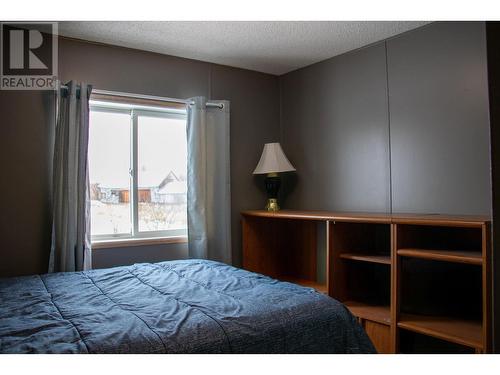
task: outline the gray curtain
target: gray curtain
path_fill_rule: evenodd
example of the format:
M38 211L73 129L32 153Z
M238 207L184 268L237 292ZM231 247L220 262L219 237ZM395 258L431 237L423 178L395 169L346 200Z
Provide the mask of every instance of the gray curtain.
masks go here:
M68 90L58 90L56 130L53 165L53 194L52 199L53 212L52 241L49 265L49 272L55 272L78 271L91 268L90 249L90 219L89 186L87 158L89 129L89 99L92 87L84 83L78 84L72 81L67 84Z
M231 264L230 187L230 109L228 101L218 101L224 108L207 107L205 97L197 97L190 99L193 103L188 108L187 140L188 144L188 184L187 197L189 257L215 260Z

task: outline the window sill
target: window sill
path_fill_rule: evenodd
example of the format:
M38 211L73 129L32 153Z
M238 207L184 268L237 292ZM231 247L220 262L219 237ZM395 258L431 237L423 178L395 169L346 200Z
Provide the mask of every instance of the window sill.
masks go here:
M92 250L125 247L145 246L156 245L168 244L181 243L187 243L188 241L187 236L176 236L174 237L148 238L143 238L107 240L103 240L92 242Z

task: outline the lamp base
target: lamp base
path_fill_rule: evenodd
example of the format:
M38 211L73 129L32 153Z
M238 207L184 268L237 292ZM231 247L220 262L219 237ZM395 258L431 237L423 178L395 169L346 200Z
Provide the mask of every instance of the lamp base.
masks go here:
M280 209L278 203L278 193L281 183L279 175L276 173L268 173L265 179L265 183L268 200L265 209L268 211L277 211Z
M273 198L269 198L265 207L266 210L269 211L279 211L280 209L277 199Z

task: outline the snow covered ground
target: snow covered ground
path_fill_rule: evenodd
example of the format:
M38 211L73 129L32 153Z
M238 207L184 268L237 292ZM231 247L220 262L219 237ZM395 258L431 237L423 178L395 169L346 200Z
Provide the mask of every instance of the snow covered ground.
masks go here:
M101 235L124 234L131 232L131 209L129 203L106 203L95 200L91 200L91 227L92 235ZM187 217L186 204L139 203L139 231L151 231L175 229L185 229L187 226Z

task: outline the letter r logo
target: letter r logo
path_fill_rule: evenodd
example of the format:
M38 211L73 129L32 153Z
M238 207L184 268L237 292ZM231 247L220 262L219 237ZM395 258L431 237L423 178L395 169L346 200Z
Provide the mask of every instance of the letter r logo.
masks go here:
M29 61L28 69L45 69L49 68L31 51L41 47L43 41L43 37L39 30L10 30L10 69L25 69L24 61L25 49L24 39L24 34L28 32L28 51Z

